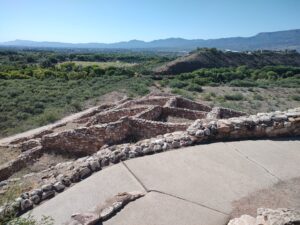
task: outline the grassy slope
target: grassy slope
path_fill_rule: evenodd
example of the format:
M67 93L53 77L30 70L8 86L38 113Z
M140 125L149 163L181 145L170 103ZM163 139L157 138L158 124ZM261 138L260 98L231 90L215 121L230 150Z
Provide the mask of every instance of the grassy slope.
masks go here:
M109 92L114 91L123 91L131 95L143 95L149 92L147 87L151 85L151 81L145 78L139 78L137 77L129 78L125 76L115 76L111 77L105 76L85 79L74 80L52 79L47 79L41 80L37 79L11 80L0 80L0 131L0 136L6 136L44 125L53 122L58 119L69 113L76 112L82 110L85 101L89 101Z

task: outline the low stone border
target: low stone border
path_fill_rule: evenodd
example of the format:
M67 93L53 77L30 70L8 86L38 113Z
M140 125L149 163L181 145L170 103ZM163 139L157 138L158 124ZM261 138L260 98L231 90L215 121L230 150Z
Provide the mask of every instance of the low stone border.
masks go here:
M48 179L47 183L42 186L38 189L23 194L12 203L7 208L21 214L31 209L34 205L38 205L40 202L55 196L55 193L59 193L63 191L73 183L77 183L105 167L126 160L133 158L179 148L210 141L252 138L287 136L295 136L300 135L300 108L289 110L285 112L259 113L259 114L246 117L239 117L227 119L213 120L209 121L197 120L185 131L170 133L153 138L140 141L134 144L126 144L104 147L92 156L86 157L79 159L74 162L64 163L57 165L52 173L52 177Z
M66 225L91 225L99 223L101 221L105 221L109 219L123 208L129 203L136 200L137 199L143 197L147 193L137 192L123 192L125 193L120 193L113 197L114 198L109 199L103 204L97 205L93 211L82 213L72 214L70 222L67 222Z
M275 209L270 209L260 208L258 209L257 210L257 216L256 218L248 215L243 215L239 218L232 219L228 224L229 225L299 225L300 223L300 212L299 210L283 208Z

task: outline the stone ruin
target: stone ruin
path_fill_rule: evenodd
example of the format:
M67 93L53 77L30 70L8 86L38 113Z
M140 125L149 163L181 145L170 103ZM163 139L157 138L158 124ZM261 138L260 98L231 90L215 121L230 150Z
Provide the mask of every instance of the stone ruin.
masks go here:
M57 129L66 125L65 123L59 124L52 129L45 130L35 135L13 141L11 144L16 144L21 147L23 154L14 161L8 163L6 167L0 167L0 181L6 179L15 172L23 168L29 163L39 157L45 152L53 152L59 154L69 154L77 156L84 156L92 154L96 152L102 147L107 145L110 146L115 144L135 142L141 140L176 131L185 131L195 120L200 119L207 120L228 118L245 115L245 113L240 112L229 109L217 107L213 108L178 96L170 95L157 95L151 94L142 98L133 100L125 99L115 104L107 105L101 105L93 111L86 114L75 120L80 126L73 129ZM170 117L174 118L175 122L167 122ZM176 118L179 120L184 120L184 122L176 122Z
M30 177L35 180L37 188L23 194L9 205L8 209L21 213L28 211L34 206L47 199L53 197L75 183L79 182L102 168L133 158L207 142L251 138L261 138L283 136L295 136L300 135L300 108L290 110L283 112L259 113L255 115L246 115L245 113L225 108L212 107L177 96L164 94L160 95L151 94L142 98L133 100L125 99L115 104L101 105L70 122L78 124L75 128L65 129L67 123L62 123L48 129L27 137L12 141L10 145L19 145L23 152L18 158L0 167L0 188L10 183L10 176L38 158L45 152L54 152L58 154L71 154L82 158L58 164L46 170L34 174ZM23 179L31 179L27 176Z

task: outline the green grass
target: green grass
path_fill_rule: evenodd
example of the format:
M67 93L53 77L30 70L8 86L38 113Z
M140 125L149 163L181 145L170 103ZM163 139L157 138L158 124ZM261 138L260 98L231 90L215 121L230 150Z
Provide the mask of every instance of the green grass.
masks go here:
M35 78L16 80L12 79L8 80L0 80L0 136L5 136L10 135L51 123L61 118L67 114L76 112L83 109L84 102L98 97L112 91L119 91L124 92L131 96L138 96L147 94L149 92L148 87L152 85L152 81L147 78L120 76L101 76L75 80L55 79L35 79Z

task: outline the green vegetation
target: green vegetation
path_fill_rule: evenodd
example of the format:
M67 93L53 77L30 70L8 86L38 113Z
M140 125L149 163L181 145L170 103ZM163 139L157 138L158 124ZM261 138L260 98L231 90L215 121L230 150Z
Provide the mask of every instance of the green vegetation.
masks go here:
M283 87L300 87L300 67L280 66L269 66L258 69L251 69L244 66L239 67L217 68L210 68L201 69L194 71L190 73L184 73L170 77L161 81L162 86L168 86L172 88L181 88L186 89L191 85L208 86L212 86L227 85L237 87L274 87L278 86Z
M105 52L101 53L93 52L52 51L34 50L0 50L0 136L6 136L51 123L70 113L77 112L84 109L87 105L95 103L100 96L113 91L118 91L131 96L139 96L147 94L154 83L160 83L162 90L170 88L172 93L192 99L196 99L201 94L201 99L212 103L229 104L234 104L238 101L253 101L258 108L261 101L265 101L265 97L255 93L249 98L239 93L216 94L212 92L202 94L204 86L216 87L221 86L246 87L250 91L256 88L283 87L300 87L300 67L271 66L254 69L243 66L237 67L215 68L205 68L173 76L153 75L153 68L175 59L177 54L141 52L137 53L129 52ZM294 101L299 101L299 95L291 94L289 98Z

